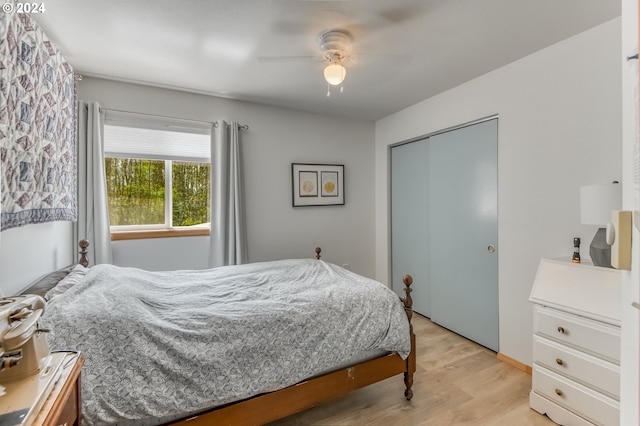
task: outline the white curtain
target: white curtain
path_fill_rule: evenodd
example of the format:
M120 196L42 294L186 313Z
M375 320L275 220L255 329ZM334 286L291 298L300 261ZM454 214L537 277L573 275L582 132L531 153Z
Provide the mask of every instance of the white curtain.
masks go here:
M88 248L88 256L91 264L112 263L112 251L110 234L104 157L103 148L103 134L104 114L98 103L79 102L78 109L78 220L74 227L74 240L77 248L77 242L82 239L87 239L90 244ZM76 252L76 262L79 257Z
M229 124L223 121L212 133L211 148L212 171L211 176L211 208L210 267L240 264L247 262L246 226L244 218L244 197L242 185L242 177L241 156L238 123L234 121Z

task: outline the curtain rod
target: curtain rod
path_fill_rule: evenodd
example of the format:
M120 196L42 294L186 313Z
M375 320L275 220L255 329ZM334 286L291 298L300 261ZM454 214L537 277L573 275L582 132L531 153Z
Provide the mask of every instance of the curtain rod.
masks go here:
M249 126L245 124L246 125L242 125L238 123L238 129L245 130L249 130ZM213 123L213 127L215 128L219 127L219 123L220 122L216 121ZM230 127L230 124L226 124L229 125Z
M219 122L217 121L212 122L197 120L186 119L153 114L137 112L128 111L116 109L108 108L100 106L100 110L108 111L139 115L151 117L171 120L175 120L187 122L212 125L215 129L219 126ZM246 130L250 129L248 125L242 125L238 124L238 128L242 130Z
M197 120L186 119L174 117L145 113L128 111L122 110L103 107L101 105L100 109L105 111L109 111L130 114L139 115L151 117L155 118L159 118L171 120L175 120L187 122L205 124L214 125L214 122L210 122Z

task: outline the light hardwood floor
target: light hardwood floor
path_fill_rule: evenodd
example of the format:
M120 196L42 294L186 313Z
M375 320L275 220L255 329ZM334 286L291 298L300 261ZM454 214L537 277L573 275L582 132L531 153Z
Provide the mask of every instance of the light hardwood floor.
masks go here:
M394 377L354 392L347 396L318 406L304 412L273 423L270 426L309 425L472 425L554 425L549 419L530 409L528 405L528 396L531 385L530 375L497 359L495 353L439 326L419 315L414 315L413 322L417 340L417 370L413 387L414 397L410 402L403 398L404 384L401 376Z

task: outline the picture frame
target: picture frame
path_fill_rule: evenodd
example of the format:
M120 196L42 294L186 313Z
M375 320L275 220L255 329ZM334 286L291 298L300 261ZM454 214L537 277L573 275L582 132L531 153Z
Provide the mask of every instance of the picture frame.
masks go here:
M338 164L322 164L300 163L292 163L292 203L293 207L345 205L344 176L344 165Z

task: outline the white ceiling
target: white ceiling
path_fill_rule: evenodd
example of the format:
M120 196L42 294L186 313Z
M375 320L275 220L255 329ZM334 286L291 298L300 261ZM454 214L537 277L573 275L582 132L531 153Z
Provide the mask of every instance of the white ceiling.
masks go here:
M46 12L33 16L79 73L184 90L335 115L376 120L620 15L620 0L232 0L56 0L45 4ZM331 97L326 97L327 85L322 75L324 65L317 38L322 31L335 28L345 29L353 33L353 59L346 62L347 73L343 93L333 89Z

